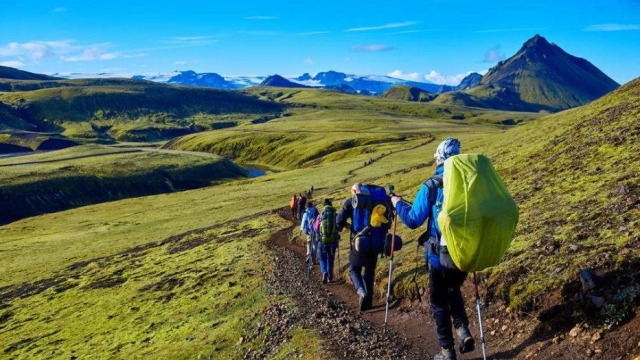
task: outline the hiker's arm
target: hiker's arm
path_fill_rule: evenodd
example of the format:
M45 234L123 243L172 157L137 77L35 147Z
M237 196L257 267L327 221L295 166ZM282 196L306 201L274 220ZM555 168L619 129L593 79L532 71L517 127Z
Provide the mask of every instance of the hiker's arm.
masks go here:
M336 217L337 230L340 232L344 229L347 224L347 220L352 217L353 212L353 208L351 198L345 200L342 207L340 211Z
M428 203L429 193L429 189L426 185L422 185L413 202L413 206L403 201L397 201L395 207L398 216L405 225L411 229L415 229L421 226L428 218L431 210Z
M307 216L307 215L306 211L303 215L301 222L300 230L303 231L306 235L306 231L305 227Z

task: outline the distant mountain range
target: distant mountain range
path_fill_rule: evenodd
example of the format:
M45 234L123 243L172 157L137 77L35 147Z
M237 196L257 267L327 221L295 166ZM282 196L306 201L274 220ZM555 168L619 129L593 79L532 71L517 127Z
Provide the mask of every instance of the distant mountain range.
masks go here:
M282 87L321 87L351 93L357 93L369 95L380 95L390 88L395 85L405 85L417 88L430 93L438 94L459 89L455 86L405 80L381 75L355 75L332 71L321 72L313 76L307 73L293 78L285 78L277 74L269 76L250 76L224 77L216 73L198 73L190 71L178 71L166 74L136 75L133 79L147 80L171 84L211 87L222 89L238 89L253 86L278 86L271 83L283 83ZM68 77L78 77L77 74Z

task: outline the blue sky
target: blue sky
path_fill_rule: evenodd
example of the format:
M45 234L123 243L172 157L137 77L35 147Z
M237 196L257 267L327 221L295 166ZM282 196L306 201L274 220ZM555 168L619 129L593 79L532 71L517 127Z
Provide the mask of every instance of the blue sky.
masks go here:
M91 73L104 72L127 75L159 73L180 70L218 73L224 76L278 74L289 77L332 70L361 75L373 74L440 83L456 84L470 71L485 71L501 60L515 54L525 41L536 34L540 34L573 55L587 59L621 84L640 76L640 0L545 0L531 1L463 0L377 1L258 0L151 2L130 0L92 1L60 1L0 0L0 64L38 73Z

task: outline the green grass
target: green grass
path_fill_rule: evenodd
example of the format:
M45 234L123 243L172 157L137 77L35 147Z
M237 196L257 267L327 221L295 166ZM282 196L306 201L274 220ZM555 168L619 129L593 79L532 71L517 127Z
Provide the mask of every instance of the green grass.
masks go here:
M640 79L610 95L584 107L548 116L507 130L495 126L374 112L363 108L336 110L322 92L316 107L293 108L288 116L257 125L243 124L230 129L184 138L188 142L213 146L235 136L257 162L268 163L278 150L267 148L270 137L284 136L290 153L272 162L285 171L196 190L122 200L28 218L0 227L0 293L5 294L27 284L45 286L50 279L62 280L38 294L2 301L0 335L5 353L15 357L70 357L72 349L77 356L182 358L222 354L223 358L242 358L242 352L258 338L236 346L240 337L251 333L256 318L251 315L278 301L294 307L288 300L267 296L259 276L273 261L261 244L273 233L290 225L269 211L287 206L291 195L314 186L317 199L331 198L339 206L353 182L394 183L396 191L410 200L434 169L430 162L438 142L451 134L461 139L463 152L483 152L490 157L520 207L520 221L513 244L502 264L486 272L489 293L518 311L536 312L547 296L560 292L566 284L576 282L578 269L586 266L603 272L620 269L638 257L640 187L636 183L640 155L635 150L640 132L636 119L640 116ZM408 297L413 287L411 280L416 262L415 240L423 229L410 230L399 224L398 231L405 241L405 248L396 254L394 277L395 294ZM315 334L298 328L274 357L283 358L298 353L313 359L321 345ZM359 144L299 163L294 162L322 152L334 140L354 140L382 136L383 144ZM376 290L381 294L386 290L387 260L378 262ZM109 288L88 288L89 284L114 282L118 284ZM169 250L176 244L195 247L177 253ZM211 276L205 286L196 286L201 276ZM341 259L347 259L347 243L341 244ZM426 288L426 277L422 271L417 281ZM70 267L81 262L90 263L82 268ZM341 124L352 132L334 129ZM362 163L371 158L376 160L366 167ZM214 318L224 319L222 323L210 322ZM397 136L407 137L404 141L393 140ZM204 308L203 299L212 306Z
M201 187L245 176L245 171L227 159L211 154L182 153L165 150L105 147L98 145L85 145L52 152L32 154L4 159L0 159L0 202L3 206L0 212L0 221L6 222L46 212L56 211L84 205L136 196L141 196Z

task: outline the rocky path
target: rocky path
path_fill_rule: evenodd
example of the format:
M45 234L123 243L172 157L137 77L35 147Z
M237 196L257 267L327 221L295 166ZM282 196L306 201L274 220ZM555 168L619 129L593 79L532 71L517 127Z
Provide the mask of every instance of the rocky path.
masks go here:
M384 332L385 298L374 299L374 308L362 313L357 308L357 297L350 283L342 279L326 285L322 284L318 265L314 265L310 279L306 275L306 265L304 261L305 248L302 243L291 242L292 235L297 230L288 211L282 210L277 213L282 217L292 222L292 226L273 235L269 245L275 256L274 272L269 281L270 289L277 294L287 296L293 299L297 305L297 313L290 313L280 318L301 323L303 327L313 329L325 339L325 344L331 353L331 358L342 359L428 359L439 350L435 329L428 310L428 299L412 304L402 304L398 301L392 301L388 319L389 323L388 332ZM481 358L482 354L477 351L457 357L461 359L474 359ZM388 261L380 261L378 265L388 267ZM342 267L346 268L347 260L342 258Z

